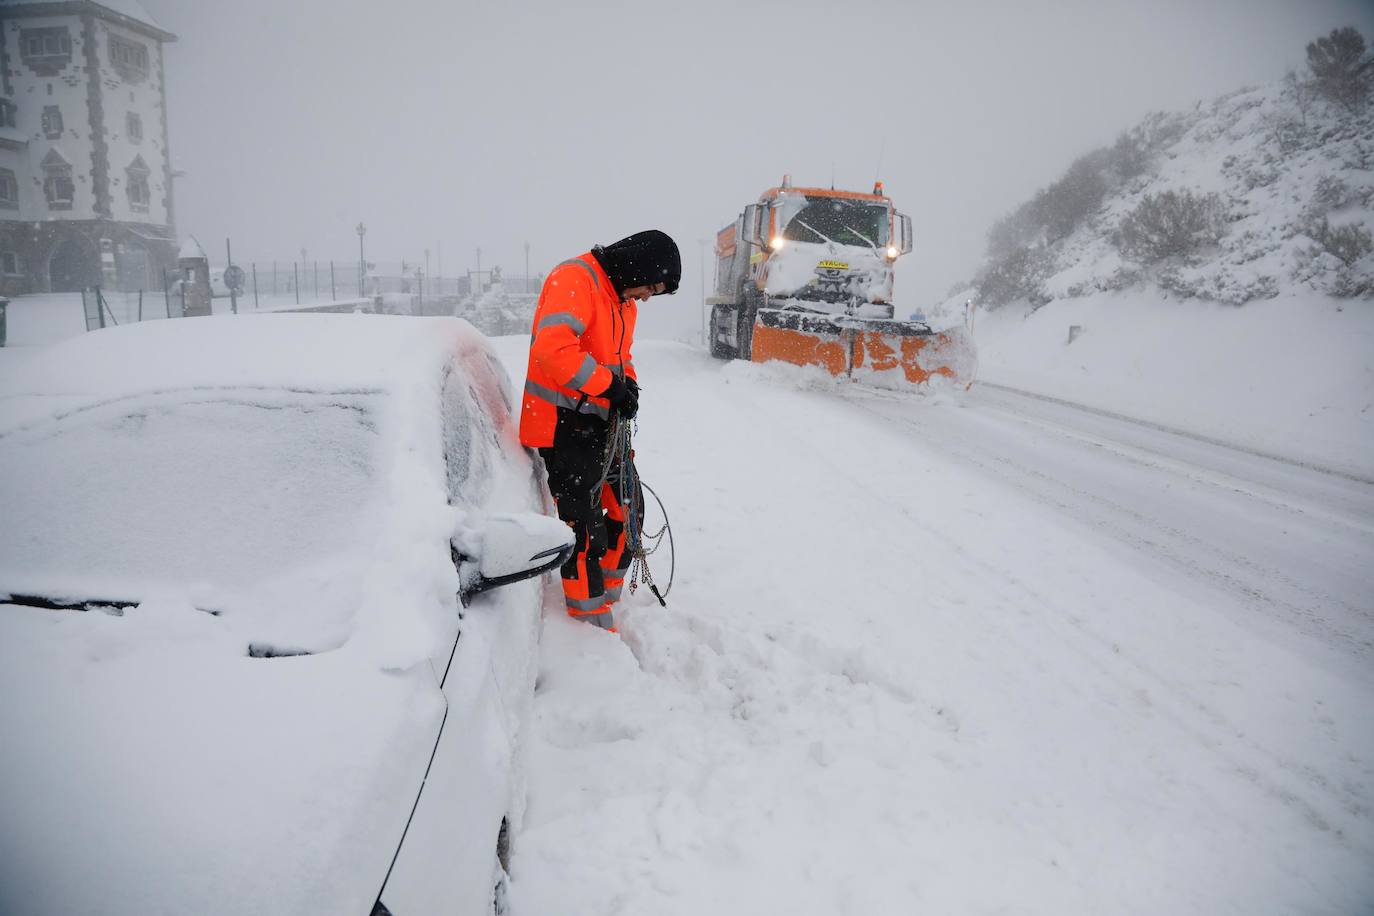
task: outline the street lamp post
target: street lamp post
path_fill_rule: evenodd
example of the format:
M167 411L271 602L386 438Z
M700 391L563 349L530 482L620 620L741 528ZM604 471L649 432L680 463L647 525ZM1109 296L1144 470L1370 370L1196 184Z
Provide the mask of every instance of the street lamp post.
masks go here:
M359 272L358 295L360 299L365 295L364 290L364 281L366 265L364 249L364 237L366 233L366 226L361 222L355 227L359 238Z

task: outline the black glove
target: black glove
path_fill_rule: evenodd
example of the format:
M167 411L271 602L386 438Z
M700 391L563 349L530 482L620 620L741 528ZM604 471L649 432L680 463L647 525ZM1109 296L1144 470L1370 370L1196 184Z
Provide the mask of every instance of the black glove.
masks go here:
M624 380L617 376L613 376L611 383L601 396L607 398L613 411L620 416L628 420L635 417L638 409L639 389L636 381L630 377Z

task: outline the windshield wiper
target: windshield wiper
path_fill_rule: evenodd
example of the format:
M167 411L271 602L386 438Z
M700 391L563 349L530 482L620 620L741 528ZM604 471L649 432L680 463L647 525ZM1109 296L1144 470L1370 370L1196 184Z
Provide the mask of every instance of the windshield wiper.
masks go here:
M854 234L870 245L875 253L880 253L877 245L860 232L847 224L842 228L846 229Z
M136 607L142 603L142 599L113 599L95 598L75 600L69 599L61 600L44 596L16 594L0 591L0 604L12 604L50 610L70 610L83 612L95 610L115 612L120 615L129 608ZM217 609L196 607L195 610L214 616L220 616L221 611Z
M805 228L812 232L827 242L834 244L839 244L799 218L795 218L795 222L800 223Z

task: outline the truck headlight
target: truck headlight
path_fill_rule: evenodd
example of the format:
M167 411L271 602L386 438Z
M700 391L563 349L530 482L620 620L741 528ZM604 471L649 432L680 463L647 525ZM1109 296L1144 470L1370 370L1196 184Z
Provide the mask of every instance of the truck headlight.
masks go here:
M785 243L783 238L779 236L772 239L769 246L775 251L779 251L783 248Z
M894 246L889 246L886 250L886 254L889 259L893 259L895 260L899 253L898 249Z

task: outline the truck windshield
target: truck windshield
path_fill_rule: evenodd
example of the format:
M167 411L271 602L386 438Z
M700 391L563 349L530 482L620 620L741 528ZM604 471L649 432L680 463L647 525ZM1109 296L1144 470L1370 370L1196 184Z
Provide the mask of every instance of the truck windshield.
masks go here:
M777 221L782 229L783 238L799 242L820 243L832 241L838 244L867 247L887 245L888 239L889 219L887 206L868 202L825 197L803 197L796 195L780 201L777 207Z

